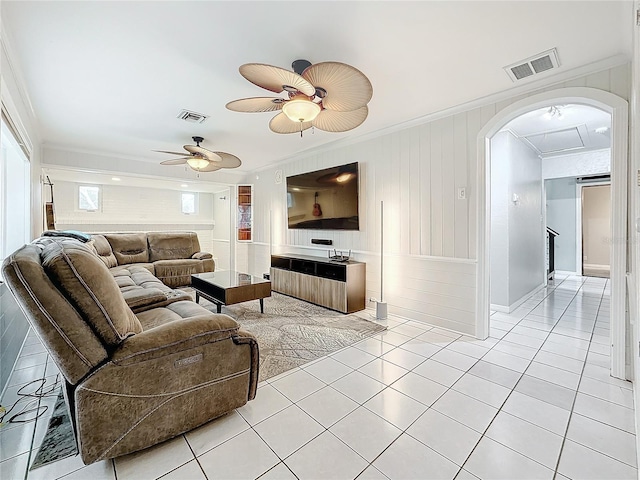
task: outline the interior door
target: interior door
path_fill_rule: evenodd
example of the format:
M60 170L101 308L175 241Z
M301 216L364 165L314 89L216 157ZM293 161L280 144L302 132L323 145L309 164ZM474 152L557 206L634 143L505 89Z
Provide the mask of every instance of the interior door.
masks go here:
M611 222L611 185L605 185L583 186L582 191L582 253L583 275L610 278Z

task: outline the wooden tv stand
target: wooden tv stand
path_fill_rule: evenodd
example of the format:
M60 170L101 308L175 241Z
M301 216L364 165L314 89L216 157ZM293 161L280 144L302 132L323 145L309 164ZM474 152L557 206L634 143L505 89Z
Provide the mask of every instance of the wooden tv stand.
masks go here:
M292 296L322 306L345 313L350 313L365 309L365 290L366 264L350 260L345 262L335 261L319 257L290 254L271 255L270 279L273 291Z

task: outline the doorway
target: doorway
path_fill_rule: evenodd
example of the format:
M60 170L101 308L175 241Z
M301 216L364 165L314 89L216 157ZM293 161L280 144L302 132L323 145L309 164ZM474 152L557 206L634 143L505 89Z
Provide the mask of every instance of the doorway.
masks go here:
M611 208L614 213L611 219L612 228L611 255L611 374L618 378L626 378L626 341L627 319L625 313L626 283L626 244L622 239L627 239L627 166L628 104L626 100L612 93L593 88L583 87L568 87L532 95L507 106L488 121L478 134L478 162L477 169L479 181L477 185L478 196L477 207L478 228L476 238L478 247L477 272L476 337L485 339L489 333L490 297L490 228L490 164L491 152L490 139L512 120L535 109L569 103L588 105L602 110L611 114Z
M610 247L611 241L610 237L611 225L611 185L607 184L597 185L581 186L581 242L582 250L581 254L582 268L582 275L587 276L610 278Z

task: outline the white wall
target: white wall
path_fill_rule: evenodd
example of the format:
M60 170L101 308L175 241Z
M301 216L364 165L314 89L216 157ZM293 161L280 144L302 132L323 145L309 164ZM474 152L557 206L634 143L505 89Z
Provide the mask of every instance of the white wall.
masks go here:
M548 157L542 159L542 175L544 179L562 178L610 174L611 170L611 149L600 150Z
M33 238L39 236L43 229L42 186L40 179L41 151L40 133L35 114L32 108L30 99L24 85L21 73L16 63L8 33L6 29L0 28L1 39L0 52L0 95L2 102L30 151L31 203L31 232Z
M214 216L214 194L201 192L197 193L197 213L188 215L181 213L181 195L183 191L114 185L101 185L102 207L99 211L91 212L78 210L78 183L58 180L55 183L55 216L57 229L74 229L89 232L148 231L195 231L198 235L201 249L218 257L213 240L217 233L218 223ZM226 227L222 224L219 228L228 235L228 214Z
M221 270L228 270L231 268L230 263L230 242L231 238L230 211L230 205L234 200L229 190L213 193L213 215L215 222L212 241L212 252L215 252L216 262L216 269Z
M506 132L500 132L491 139L491 188L490 192L491 210L490 274L490 303L508 310L509 304L509 206L510 202L509 193L510 162L509 147L509 140L510 134Z
M576 236L577 212L577 191L575 178L560 178L545 181L546 197L546 215L547 225L560 234L554 239L555 269L572 272L577 272L576 257L576 248L578 240Z
M304 251L311 254L326 255L327 248L316 249L310 245L310 238L330 238L337 249L354 249L356 259L367 262L367 296L379 296L379 204L383 199L386 211L385 221L386 279L390 285L385 284L390 312L470 333L475 333L476 198L477 173L477 137L481 127L501 109L535 92L573 86L585 86L607 90L628 99L630 86L629 64L620 66L467 110L441 118L425 119L424 123L397 131L297 156L282 164L245 177L244 182L255 184L254 243L238 250L238 266L242 265L258 276L269 270L269 211L272 211L274 248L276 252ZM275 183L275 171L281 169L284 177L356 161L360 162L360 232L287 230L286 183ZM418 282L425 278L438 286L438 290L423 290ZM457 200L458 187L466 187L467 200ZM469 285L472 295L460 290L459 285Z
M497 134L491 141L491 296L491 304L507 311L511 310L513 305L532 293L544 283L544 261L543 252L544 236L542 224L542 184L541 161L534 152L509 132L504 131Z
M540 158L522 142L511 136L510 141L510 154L511 158L509 186L509 198L512 200L509 205L509 305L513 305L530 294L545 283L545 262L544 255L545 229L543 225L542 175ZM515 194L517 201L513 201Z

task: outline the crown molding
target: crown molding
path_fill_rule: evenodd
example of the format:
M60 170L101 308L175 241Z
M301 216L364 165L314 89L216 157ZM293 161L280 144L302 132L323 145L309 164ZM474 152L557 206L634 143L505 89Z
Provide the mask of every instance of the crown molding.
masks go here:
M518 96L534 92L555 85L588 75L596 73L630 63L631 59L626 55L621 54L539 79L530 81L522 85L515 85L510 88L463 103L452 107L428 114L368 133L340 139L287 156L269 165L258 168L247 174L250 175L284 165L294 160L299 160L311 156L345 147L350 145L357 144L416 126L421 125L505 100Z

